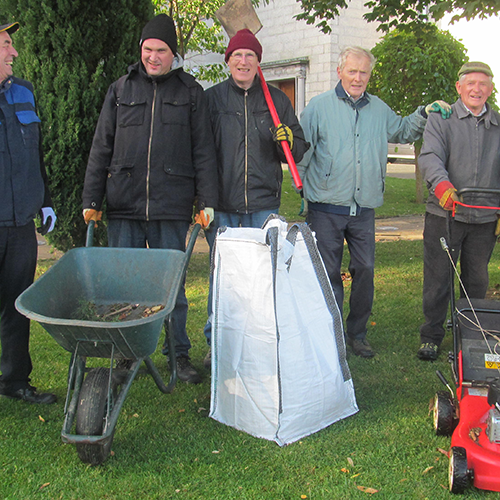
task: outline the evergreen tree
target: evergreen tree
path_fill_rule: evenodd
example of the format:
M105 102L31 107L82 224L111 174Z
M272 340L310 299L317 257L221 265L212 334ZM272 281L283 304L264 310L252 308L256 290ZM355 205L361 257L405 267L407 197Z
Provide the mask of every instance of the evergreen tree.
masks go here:
M83 221L81 197L86 166L96 124L105 95L110 84L126 72L128 65L140 59L139 41L142 28L153 15L152 0L0 0L1 22L19 21L21 29L12 36L19 55L14 64L14 74L33 83L40 117L42 121L43 146L55 211L58 218L55 230L49 234L49 241L62 251L85 244L86 225ZM105 241L105 232L102 225L95 232L95 244Z

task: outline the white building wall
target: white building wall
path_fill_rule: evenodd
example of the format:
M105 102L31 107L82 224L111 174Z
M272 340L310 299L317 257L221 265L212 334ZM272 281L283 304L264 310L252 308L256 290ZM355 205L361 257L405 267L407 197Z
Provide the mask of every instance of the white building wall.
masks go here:
M379 41L380 35L376 30L377 24L366 22L362 16L367 11L363 5L366 0L350 0L348 8L342 11L340 16L329 23L332 29L330 34L326 35L313 25L307 25L305 21L298 21L293 17L301 12L300 5L296 0L271 0L270 4L257 8L257 13L263 27L257 36L263 47L263 61L264 75L270 82L283 76L274 69L267 69L267 64L298 59L308 59L308 65L302 65L305 73L304 97L305 105L314 96L332 88L338 83L337 70L338 60L341 50L348 45L357 45L370 49ZM297 70L296 78L302 77Z

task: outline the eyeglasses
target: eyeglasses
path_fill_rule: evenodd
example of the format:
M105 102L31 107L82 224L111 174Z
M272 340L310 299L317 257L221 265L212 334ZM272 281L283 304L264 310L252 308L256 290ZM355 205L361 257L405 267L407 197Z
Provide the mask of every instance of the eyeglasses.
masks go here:
M255 53L249 53L233 52L231 55L232 58L237 61L241 61L241 60L245 59L250 62L253 62L257 57Z

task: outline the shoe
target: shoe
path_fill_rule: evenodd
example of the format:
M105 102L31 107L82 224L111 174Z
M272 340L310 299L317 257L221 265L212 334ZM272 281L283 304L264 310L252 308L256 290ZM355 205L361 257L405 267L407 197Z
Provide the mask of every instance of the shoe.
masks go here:
M205 369L210 370L211 368L211 349L210 347L205 357L203 362L204 366Z
M13 399L18 399L29 403L46 404L51 404L57 402L57 395L50 393L37 393L36 388L28 385L27 387L20 388L14 391L11 391L3 389L0 391L0 395Z
M426 343L422 343L417 353L417 357L422 360L428 360L433 361L437 359L438 355L438 350L439 346L431 342Z
M190 383L197 384L203 382L200 376L196 370L191 364L188 357L184 356L181 356L176 358L177 368L177 375L179 380Z
M365 358L371 358L375 356L375 353L366 339L360 339L362 340L348 338L347 342L352 349L353 353L358 356Z

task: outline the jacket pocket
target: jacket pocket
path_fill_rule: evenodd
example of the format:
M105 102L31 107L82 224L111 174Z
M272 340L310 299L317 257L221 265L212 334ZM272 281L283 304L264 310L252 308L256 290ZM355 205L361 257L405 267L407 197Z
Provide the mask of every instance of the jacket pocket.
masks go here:
M135 181L134 178L134 164L112 164L108 169L106 188L106 195L108 206L111 211L130 209L134 200L132 199L133 195Z
M118 108L118 116L117 118L119 127L138 126L142 125L144 121L146 106L146 101L134 101L126 102L121 99Z
M189 126L190 122L190 102L187 96L178 96L172 99L165 99L162 103L161 115L162 123L170 125L178 125Z
M183 177L191 179L194 179L195 175L195 172L190 163L186 163L172 162L166 161L163 166L164 172L168 175Z
M20 124L20 129L22 138L24 143L27 148L38 148L39 142L39 124L41 121L34 110L16 110L15 113L18 120Z

